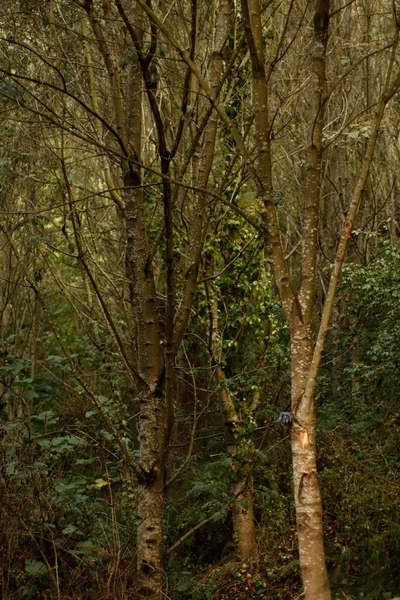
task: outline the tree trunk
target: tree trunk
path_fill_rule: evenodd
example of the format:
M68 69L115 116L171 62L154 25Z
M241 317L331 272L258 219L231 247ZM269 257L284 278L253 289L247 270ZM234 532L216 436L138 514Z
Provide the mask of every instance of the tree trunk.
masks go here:
M165 597L162 591L164 582L163 557L163 499L164 495L163 488L163 477L157 476L154 482L139 484L139 499L137 511L138 526L137 539L138 590L140 597L149 598L156 600L160 600Z
M138 489L139 495L137 507L137 519L138 523L137 540L137 566L139 593L140 597L149 598L156 600L164 599L163 588L164 579L163 558L163 520L165 464L162 459L160 463L161 445L163 440L164 420L164 400L162 395L143 393L140 403L140 457L139 466L144 476L138 478Z
M237 457L241 440L241 432L243 428L243 423L239 413L235 406L229 390L223 383L226 379L225 372L219 363L220 359L220 350L218 346L218 335L219 331L217 302L215 300L211 307L211 343L213 358L217 363L215 370L215 376L220 387L219 392L219 398L221 409L223 415L227 441L227 450L232 460L232 466L238 467L234 471L235 476L240 472L240 479L232 484L231 492L234 499L232 507L232 517L234 537L237 541L240 560L247 561L253 557L256 549L256 536L253 503L253 496L252 481L250 465L243 460L239 465Z
M139 591L140 596L157 600L163 599L163 505L164 495L166 402L162 382L164 370L158 319L158 313L152 266L148 258L149 252L144 224L142 191L139 173L130 173L125 182L128 187L125 197L125 213L127 232L127 270L130 281L132 304L135 317L138 367L142 380L140 384L139 448L140 452L138 482L139 497L137 509L138 528L137 537L137 567Z
M300 564L306 600L330 600L331 597L324 556L321 501L316 472L315 413L314 400L304 404L303 396L308 378L313 354L311 326L314 302L321 177L322 135L324 122L325 92L325 62L329 20L329 0L316 0L314 18L314 37L310 58L309 119L310 127L304 162L304 199L302 235L302 257L300 281L300 288L298 294L290 280L283 253L277 214L273 199L271 135L268 113L268 88L265 67L265 57L260 0L241 0L252 65L257 146L257 155L256 179L263 204L261 214L266 232L265 239L267 254L271 262L273 274L291 331L292 394L292 443L295 501L299 548Z
M234 536L238 543L239 556L241 561L246 561L253 557L256 549L256 537L253 502L252 479L248 463L244 462L238 465L238 471L241 475L240 479L233 483L231 490L234 500L232 508L232 515ZM227 448L234 465L239 450L240 436L240 430L243 426L240 418L232 400L231 395L226 387L221 387L219 396L222 410L224 416L227 435ZM219 364L216 368L217 381L221 384L226 378L225 373ZM215 317L214 326L217 322Z
M244 562L251 560L254 556L256 549L256 537L253 501L252 479L250 473L232 486L232 492L235 498L235 503L233 507L233 528L235 539L237 540L240 560Z
M294 417L291 438L295 502L300 565L306 600L331 600L331 594L325 561L323 537L322 506L317 476L316 453L316 437L315 407L313 402L310 410L302 412L299 404L304 392L312 358L312 344L311 327L302 326L298 319L293 319L291 335L292 398L292 413Z

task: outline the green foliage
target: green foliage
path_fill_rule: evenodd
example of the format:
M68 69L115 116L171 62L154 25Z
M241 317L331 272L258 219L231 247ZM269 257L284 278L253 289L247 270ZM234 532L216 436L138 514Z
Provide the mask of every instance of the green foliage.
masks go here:
M136 50L133 47L131 48L126 49L121 59L120 64L121 68L125 67L129 64L138 62L138 55Z
M130 487L124 483L125 473L123 461L118 457L119 448L112 435L102 435L97 410L87 412L85 400L81 398L81 407L71 421L71 414L51 408L62 403L54 396L60 393L60 387L51 379L18 379L28 367L22 359L8 352L1 374L9 389L8 407L11 397L20 402L34 401L29 415L24 409L21 417L2 424L0 450L2 466L0 484L3 489L0 519L3 535L0 550L12 566L7 576L8 590L18 590L22 597L29 597L54 585L53 572L56 564L60 564L58 577L66 592L71 581L89 589L96 589L101 579L108 580L108 565L114 564L112 556L119 544L124 560L133 560L134 546L126 544L134 535L136 526L133 508L136 498ZM99 399L110 417L124 427L116 402L113 406L108 398L100 395ZM54 370L70 376L64 360L59 355L51 355L47 362ZM15 531L30 532L23 544L9 547L9 541L15 535ZM11 349L12 338L7 340L7 350ZM43 562L44 555L49 564Z
M356 597L364 597L372 600L390 597L397 593L400 585L400 573L396 557L400 550L397 524L400 520L398 497L400 490L398 447L400 443L399 422L400 306L398 300L400 292L400 278L398 264L400 256L398 247L384 240L376 254L366 267L350 264L345 266L340 297L346 300L347 311L345 317L347 326L338 338L341 347L337 349L339 365L341 353L352 359L342 363L340 390L336 398L329 399L327 379L324 384L325 396L320 412L321 438L319 469L326 516L328 551L334 589L345 589Z
M28 577L35 578L42 578L48 576L48 570L46 566L43 562L39 561L33 561L27 559L25 562L25 571Z

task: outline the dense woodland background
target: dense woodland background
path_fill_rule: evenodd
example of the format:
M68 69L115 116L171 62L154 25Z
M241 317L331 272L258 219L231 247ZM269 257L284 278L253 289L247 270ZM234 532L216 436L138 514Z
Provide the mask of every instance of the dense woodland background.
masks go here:
M322 501L326 564L333 598L383 600L400 594L400 182L399 5L396 0L226 1L2 0L0 7L0 455L0 522L1 594L2 599L136 599L140 595L177 600L276 600L302 597L295 500L291 452L291 425L281 413L296 415L297 401L291 394L293 325L282 301L282 278L290 281L294 306L300 305L304 272L311 286L310 332L316 341L335 262L342 267L316 382L317 464ZM143 509L156 492L162 503L147 510L160 513L158 536L143 551ZM259 71L268 91L268 121L263 139L260 111ZM146 584L146 568L137 573L137 560L150 564L150 548L157 547L157 578ZM348 210L360 185L357 215L347 227ZM280 244L284 261L280 279L274 245ZM257 9L260 17L263 50L257 47Z

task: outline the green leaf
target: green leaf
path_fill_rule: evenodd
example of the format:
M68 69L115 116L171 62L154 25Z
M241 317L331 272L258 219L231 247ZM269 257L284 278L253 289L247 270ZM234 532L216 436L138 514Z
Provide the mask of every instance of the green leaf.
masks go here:
M87 411L85 414L85 418L89 418L94 415L98 414L98 409L92 409L94 410Z
M108 482L101 478L95 480L95 484L94 485L99 488L101 488L108 485Z
M138 56L137 51L133 48L128 48L124 53L121 59L120 64L121 68L123 68L129 64L133 63L138 62Z
M78 529L75 525L71 524L68 524L62 531L62 532L64 535L68 535L72 534L78 530Z
M76 545L77 550L77 554L83 554L83 555L91 553L96 546L93 542L92 540L84 540L86 541L78 542Z
M38 578L45 577L48 573L47 566L43 562L39 561L25 560L25 571L27 575L34 578Z
M49 355L47 358L47 360L50 364L55 365L63 363L65 360L65 358L57 355Z
M299 565L300 564L298 559L293 559L282 568L282 575L286 575L298 569Z

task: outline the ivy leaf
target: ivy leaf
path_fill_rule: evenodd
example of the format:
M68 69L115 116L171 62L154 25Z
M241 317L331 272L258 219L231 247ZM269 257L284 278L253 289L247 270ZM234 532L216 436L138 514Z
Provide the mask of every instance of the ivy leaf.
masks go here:
M128 48L124 53L121 59L120 64L121 68L123 68L130 64L137 62L138 62L138 55L135 49L133 48Z
M62 532L64 535L68 535L72 534L77 531L78 528L74 525L72 524L68 524L62 531Z
M28 576L35 578L40 578L45 576L48 574L48 570L46 566L43 562L39 561L25 560L25 571Z
M101 488L108 485L108 482L101 478L95 480L95 484L94 485L99 488Z

